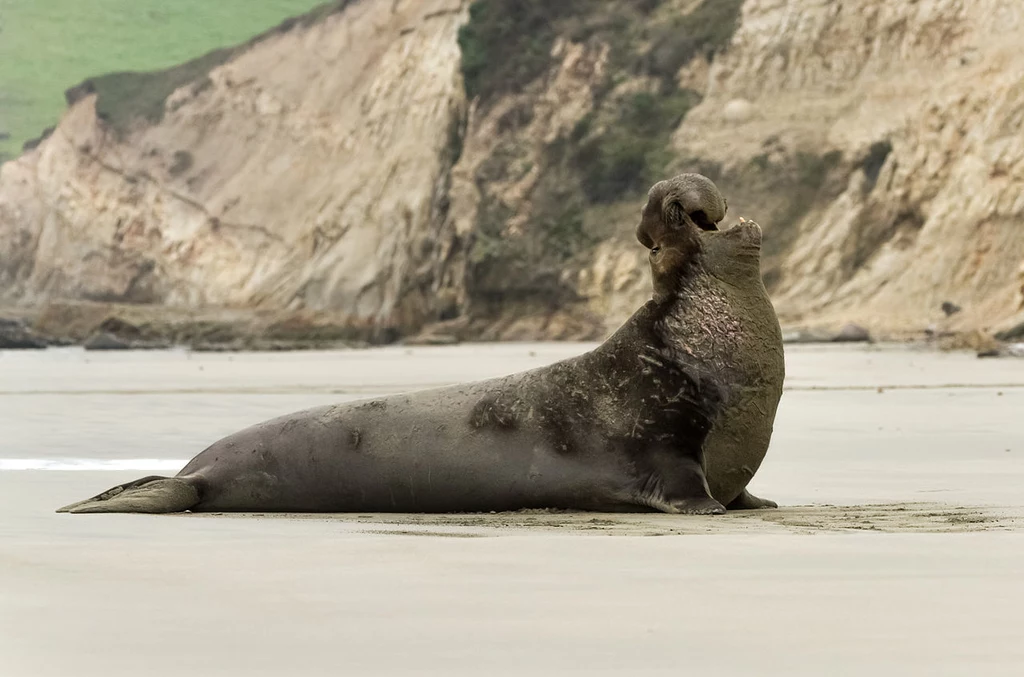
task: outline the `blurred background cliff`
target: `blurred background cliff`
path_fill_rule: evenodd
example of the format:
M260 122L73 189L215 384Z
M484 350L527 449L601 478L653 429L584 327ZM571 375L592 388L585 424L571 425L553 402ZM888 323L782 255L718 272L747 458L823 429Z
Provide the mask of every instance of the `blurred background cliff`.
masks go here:
M1024 338L1024 4L1015 0L351 0L317 6L315 1L0 0L0 319L8 334L32 341L184 342L199 347L277 346L308 343L603 338L650 296L645 252L632 233L649 184L682 171L700 171L717 182L730 203L727 225L742 215L765 229L763 275L785 327L823 338L850 324L880 338L936 338L983 349L992 336Z

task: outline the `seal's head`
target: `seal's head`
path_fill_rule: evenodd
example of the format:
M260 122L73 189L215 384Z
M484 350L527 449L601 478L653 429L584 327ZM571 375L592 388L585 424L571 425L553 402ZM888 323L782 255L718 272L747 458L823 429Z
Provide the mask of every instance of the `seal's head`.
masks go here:
M650 189L636 233L638 240L649 249L654 286L655 298L664 298L678 291L695 264L702 247L702 231L717 231L717 224L725 217L727 203L711 180L699 174L681 174L669 180L658 182Z

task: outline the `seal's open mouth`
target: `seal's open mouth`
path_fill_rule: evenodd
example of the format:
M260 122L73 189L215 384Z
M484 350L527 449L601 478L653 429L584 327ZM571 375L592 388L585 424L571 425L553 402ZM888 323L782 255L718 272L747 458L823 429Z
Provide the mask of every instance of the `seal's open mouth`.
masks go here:
M689 215L693 221L701 230L708 231L715 231L719 230L717 224L708 217L704 211L698 210Z

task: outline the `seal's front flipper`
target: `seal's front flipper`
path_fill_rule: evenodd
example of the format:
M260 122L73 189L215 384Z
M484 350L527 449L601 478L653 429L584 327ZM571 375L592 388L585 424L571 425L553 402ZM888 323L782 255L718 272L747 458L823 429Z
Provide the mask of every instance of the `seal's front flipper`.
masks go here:
M704 470L699 460L669 452L654 452L651 456L655 470L645 482L639 501L660 511L672 514L725 514L726 508L711 496Z
M738 510L771 509L778 508L778 504L772 500L760 498L753 495L744 489L739 496L730 503L727 507L729 511Z
M187 479L152 476L115 487L95 497L60 508L57 512L80 513L166 513L185 511L199 503L200 497L195 483Z
M718 515L726 513L726 508L720 503L711 497L702 497L678 499L668 502L668 508L662 508L662 512L667 512L673 514L697 514Z

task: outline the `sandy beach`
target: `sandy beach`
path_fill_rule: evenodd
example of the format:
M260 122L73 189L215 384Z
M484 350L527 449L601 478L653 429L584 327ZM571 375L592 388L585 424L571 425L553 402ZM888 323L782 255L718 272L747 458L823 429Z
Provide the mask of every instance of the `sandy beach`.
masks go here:
M771 450L750 489L783 505L779 510L700 517L551 512L474 515L168 515L58 516L53 509L144 474L170 473L212 441L250 423L303 407L502 374L538 366L587 349L585 344L509 344L315 353L241 354L0 352L0 675L19 677L81 675L518 675L523 674L1024 675L1024 361L995 361L895 347L789 346L787 382Z

